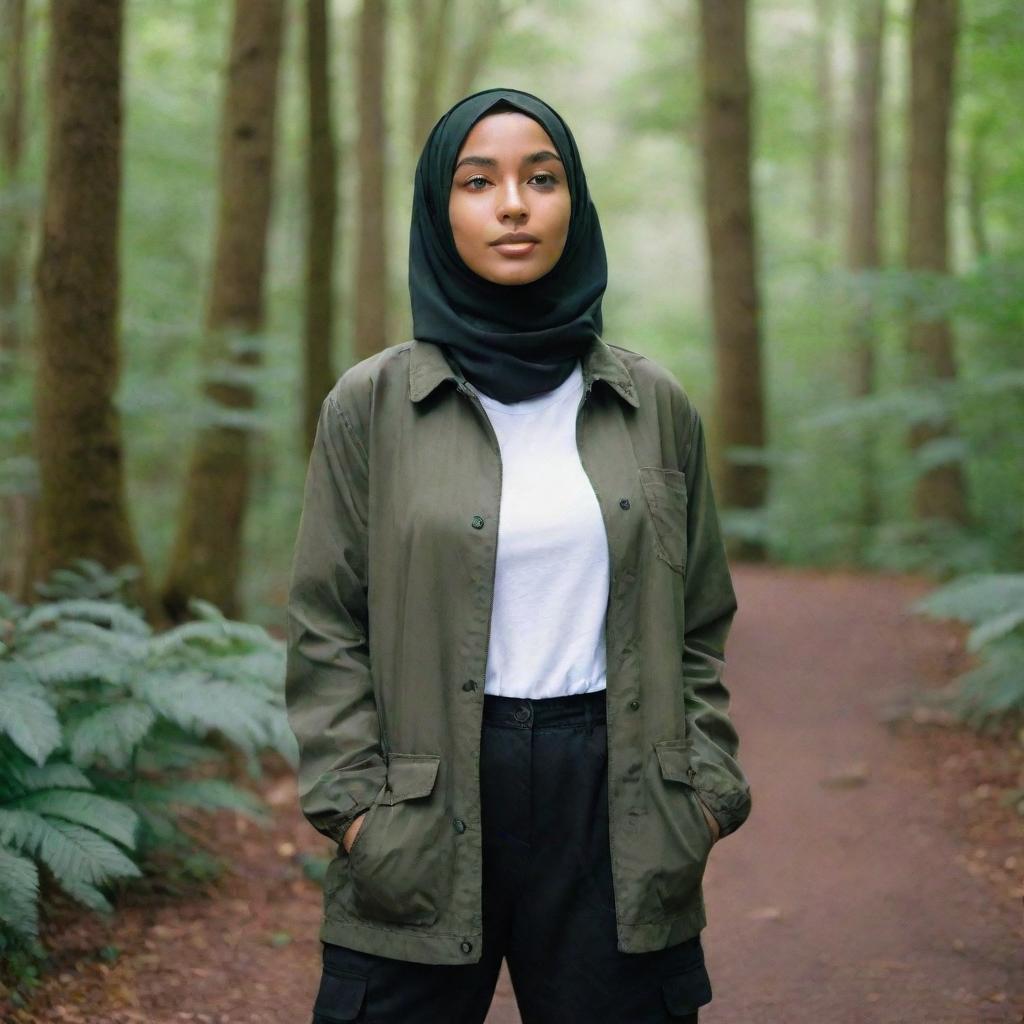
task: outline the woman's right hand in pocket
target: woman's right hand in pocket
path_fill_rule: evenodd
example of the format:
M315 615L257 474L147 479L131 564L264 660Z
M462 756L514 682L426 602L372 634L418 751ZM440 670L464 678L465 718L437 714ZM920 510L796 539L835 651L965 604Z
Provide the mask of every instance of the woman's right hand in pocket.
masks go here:
M343 836L343 845L347 853L351 848L359 831L362 826L363 820L367 812L363 812L352 821Z

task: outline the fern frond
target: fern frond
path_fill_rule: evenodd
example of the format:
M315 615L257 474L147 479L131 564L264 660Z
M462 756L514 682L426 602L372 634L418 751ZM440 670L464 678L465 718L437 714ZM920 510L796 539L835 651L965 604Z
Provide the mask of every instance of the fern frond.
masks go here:
M38 870L33 861L0 846L0 922L21 935L38 939L38 907L39 889Z
M137 798L153 805L177 803L206 810L230 809L260 822L267 821L268 810L259 797L222 779L197 779L176 781L167 783L140 783L136 788Z
M109 658L94 646L80 644L67 644L31 659L26 663L35 678L46 686L60 686L92 681L103 682L113 686L124 686L127 667Z
M92 910L108 915L113 913L114 909L109 901L96 886L79 878L64 877L58 881L62 889L80 903Z
M32 631L68 618L92 620L107 624L113 630L140 636L149 636L153 631L140 612L113 601L89 599L69 599L46 603L36 606L19 624L23 630Z
M31 793L14 800L7 806L11 809L24 809L49 817L57 817L83 825L94 831L104 834L131 850L135 845L138 817L132 808L125 803L94 793L68 789L51 789Z
M124 700L99 710L82 719L68 729L68 744L74 764L84 768L92 767L100 758L105 758L111 767L118 770L127 767L137 747L146 736L156 720L156 714L152 707L138 700Z
M132 687L138 697L146 701L159 713L185 730L203 736L216 729L243 750L251 751L266 743L270 730L268 722L271 709L263 695L249 687L207 677L202 673L193 671L177 674L164 672L148 674L133 681Z
M38 765L42 765L50 755L61 743L62 733L57 713L49 700L44 687L30 677L24 668L16 661L7 659L0 666L0 734L6 734L15 745Z
M911 606L913 611L939 618L955 618L968 623L977 624L1000 617L1015 609L1024 608L1024 573L971 573L958 578L918 600Z
M140 869L114 843L88 828L59 818L46 818L32 811L0 809L0 843L16 849L46 864L59 884L66 889L65 881L83 881L91 885L100 884L113 877L129 877L141 875Z
M86 790L93 790L93 784L85 774L75 765L63 762L51 762L40 765L24 765L6 764L3 770L4 776L9 779L14 789L23 793L54 788Z
M113 655L119 656L129 661L143 661L149 653L150 637L114 631L91 622L67 619L60 624L60 636L79 640L103 649Z

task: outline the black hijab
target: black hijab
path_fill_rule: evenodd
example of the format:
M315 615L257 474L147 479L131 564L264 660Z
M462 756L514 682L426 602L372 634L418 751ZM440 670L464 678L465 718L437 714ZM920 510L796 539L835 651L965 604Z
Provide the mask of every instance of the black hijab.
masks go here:
M433 127L418 161L415 176L409 252L409 285L415 338L440 344L448 357L481 392L504 403L519 401L552 389L564 382L602 329L601 300L607 284L606 256L597 212L592 202L576 143L562 117L537 96L519 90L495 88L472 94L453 106ZM479 276L463 261L456 248L447 209L457 154L473 125L495 108L517 110L538 121L550 136L562 161L571 197L571 214L565 248L554 268L537 280L520 285L502 285Z

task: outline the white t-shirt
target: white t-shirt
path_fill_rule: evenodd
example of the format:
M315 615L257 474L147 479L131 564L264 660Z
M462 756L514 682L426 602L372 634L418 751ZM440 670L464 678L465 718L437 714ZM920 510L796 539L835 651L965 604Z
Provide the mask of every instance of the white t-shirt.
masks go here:
M570 376L554 390L508 405L480 393L479 397L498 438L502 461L502 483L498 529L496 576L484 693L518 697L545 698L606 688L605 618L609 591L609 554L604 523L594 490L582 466L576 443L576 419L584 385L579 361Z

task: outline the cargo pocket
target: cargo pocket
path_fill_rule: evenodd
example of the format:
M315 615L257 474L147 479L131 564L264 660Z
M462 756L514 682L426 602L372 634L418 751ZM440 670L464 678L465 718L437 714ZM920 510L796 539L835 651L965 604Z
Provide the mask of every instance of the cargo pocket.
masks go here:
M696 1013L700 1007L710 1002L712 998L710 980L705 964L702 960L680 972L665 978L662 983L663 994L666 1006L671 1016L683 1016Z
M692 783L694 771L690 763L690 752L686 740L669 739L654 743L660 775L653 798L659 812L654 818L660 834L655 839L660 855L655 862L658 866L655 876L657 894L665 913L685 912L692 904L695 889L701 884L714 838Z
M371 805L349 851L349 910L357 916L371 920L395 923L429 925L436 921L451 889L453 865L450 830L444 813L443 795L434 789L441 755L389 753L386 785Z
M326 966L323 971L313 1010L313 1024L332 1024L355 1021L360 1017L367 986L367 978L357 975L330 971Z
M687 551L687 491L685 474L681 471L663 467L639 467L640 481L653 524L654 542L657 555L678 573L685 574Z

